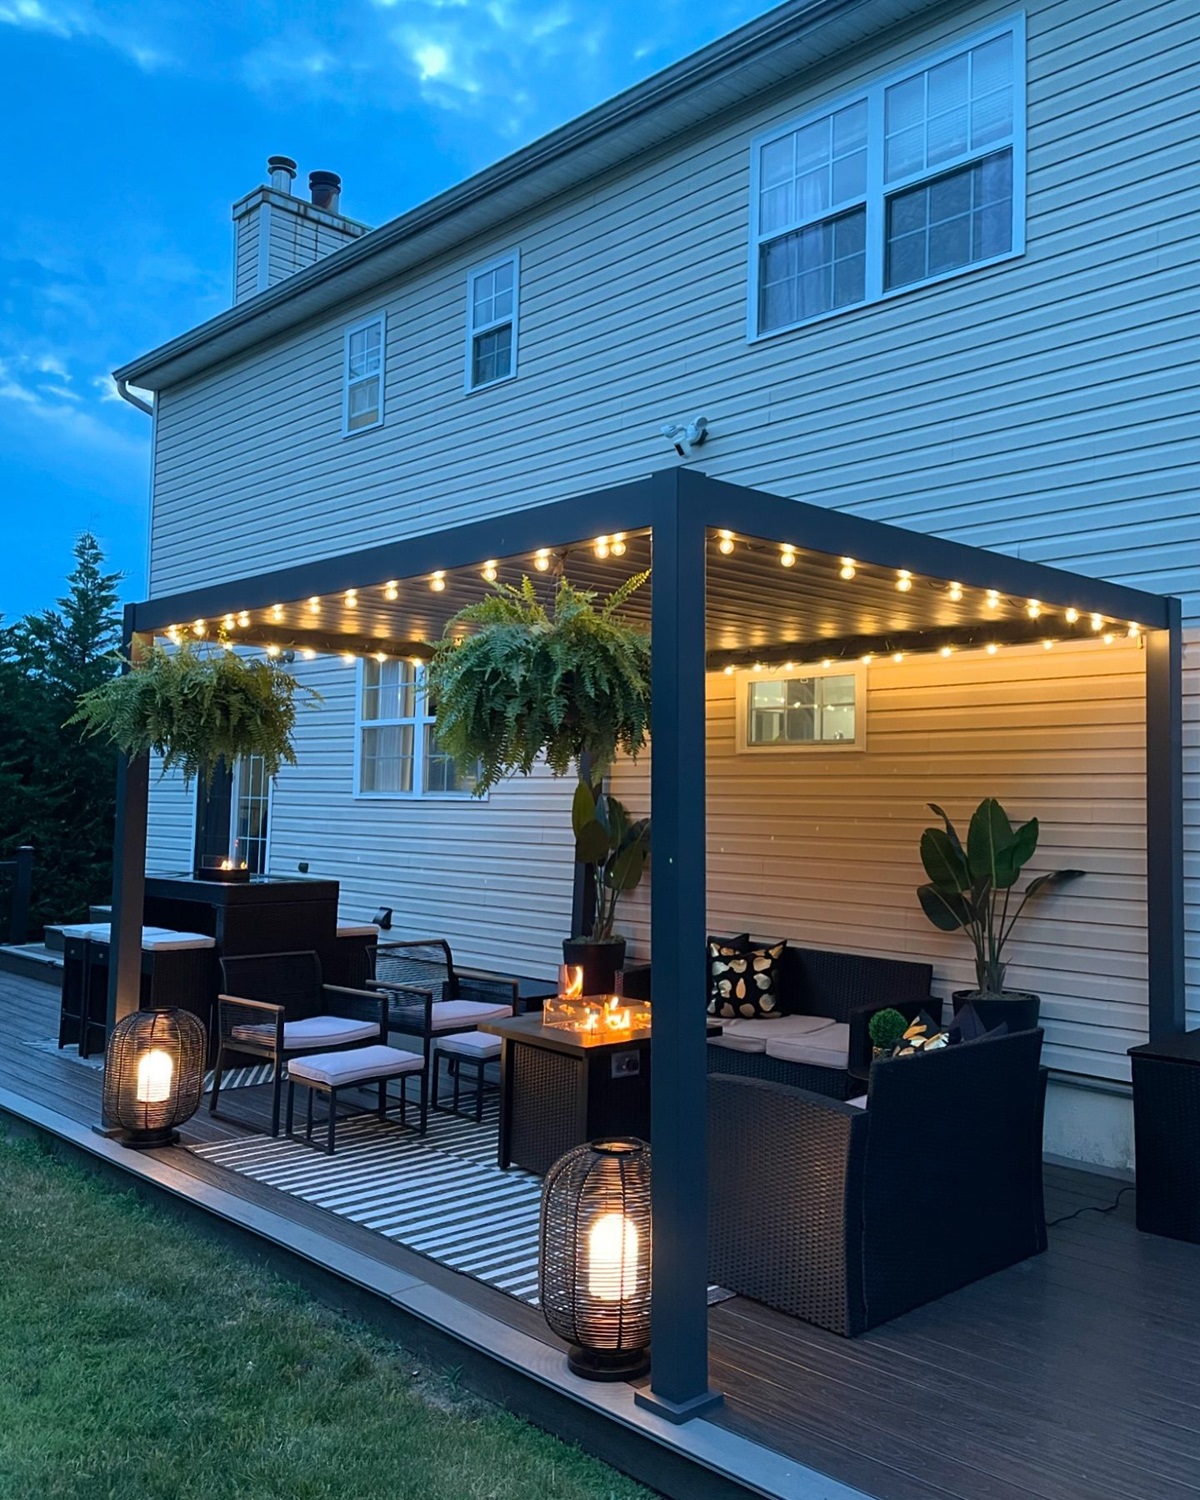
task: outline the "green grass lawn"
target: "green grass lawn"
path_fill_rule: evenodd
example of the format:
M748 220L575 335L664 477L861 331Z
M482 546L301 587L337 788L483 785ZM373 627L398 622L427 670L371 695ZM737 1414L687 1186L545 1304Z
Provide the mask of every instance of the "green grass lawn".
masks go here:
M452 1377L421 1366L397 1346L331 1313L277 1278L194 1236L173 1219L42 1153L34 1144L0 1140L0 1500L409 1500L649 1500L649 1491L496 1408L457 1391Z

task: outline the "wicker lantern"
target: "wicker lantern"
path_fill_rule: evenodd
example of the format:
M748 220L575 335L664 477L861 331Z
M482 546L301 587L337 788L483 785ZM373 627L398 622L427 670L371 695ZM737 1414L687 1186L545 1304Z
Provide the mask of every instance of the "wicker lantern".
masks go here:
M207 1040L204 1025L189 1012L178 1010L137 1011L116 1023L106 1048L103 1091L103 1111L106 1122L121 1127L125 1145L147 1148L171 1143L178 1139L174 1127L192 1117L201 1100Z
M634 1138L601 1139L573 1149L554 1163L544 1182L540 1229L539 1290L543 1313L552 1331L571 1342L568 1364L576 1374L595 1380L629 1380L649 1370L651 1236L650 1147Z

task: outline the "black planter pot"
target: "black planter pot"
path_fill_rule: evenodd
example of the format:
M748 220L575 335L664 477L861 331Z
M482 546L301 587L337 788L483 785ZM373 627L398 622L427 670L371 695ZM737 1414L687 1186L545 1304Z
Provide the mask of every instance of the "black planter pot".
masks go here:
M993 1029L1004 1023L1010 1033L1035 1029L1039 1024L1040 996L1026 992L1005 992L1000 996L981 996L977 990L953 991L952 998L955 1011L968 1002L973 1006L985 1027Z
M565 964L583 967L584 974L584 995L612 994L614 988L614 977L624 965L626 953L626 939L614 938L597 942L582 937L563 940L563 956Z

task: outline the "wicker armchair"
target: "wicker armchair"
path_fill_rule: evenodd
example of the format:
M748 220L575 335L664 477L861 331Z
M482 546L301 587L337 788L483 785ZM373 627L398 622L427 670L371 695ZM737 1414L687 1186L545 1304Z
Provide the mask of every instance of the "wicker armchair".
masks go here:
M1036 1030L949 1047L927 1056L881 1060L872 1067L867 1108L767 1081L720 1075L709 1078L710 1276L714 1282L832 1331L851 1337L1046 1248L1041 1161L1045 1074L1039 1065L1042 1031Z
M319 956L314 952L291 952L221 959L222 989L217 1001L218 1041L209 1111L215 1115L228 1054L241 1054L271 1061L274 1070L271 1135L279 1134L282 1083L288 1060L299 1055L342 1050L386 1038L387 1002L380 994L324 984Z
M517 1010L518 981L477 971L456 969L448 943L440 938L382 943L368 949L369 986L386 995L387 1029L421 1039L426 1064L424 1078L429 1079L434 1038L475 1030L481 1022L509 1017ZM423 1088L421 1106L421 1131L427 1129L428 1087Z

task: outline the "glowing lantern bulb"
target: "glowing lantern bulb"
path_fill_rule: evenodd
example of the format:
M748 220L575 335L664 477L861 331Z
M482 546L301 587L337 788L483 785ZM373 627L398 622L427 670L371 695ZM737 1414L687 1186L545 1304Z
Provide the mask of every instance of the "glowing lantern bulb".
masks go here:
M152 1048L138 1060L136 1078L136 1099L138 1103L147 1104L163 1103L170 1098L174 1069L171 1055L161 1048Z
M588 1290L590 1295L600 1301L617 1302L632 1296L637 1289L638 1277L637 1265L638 1239L637 1226L620 1212L609 1212L599 1216L588 1232Z

